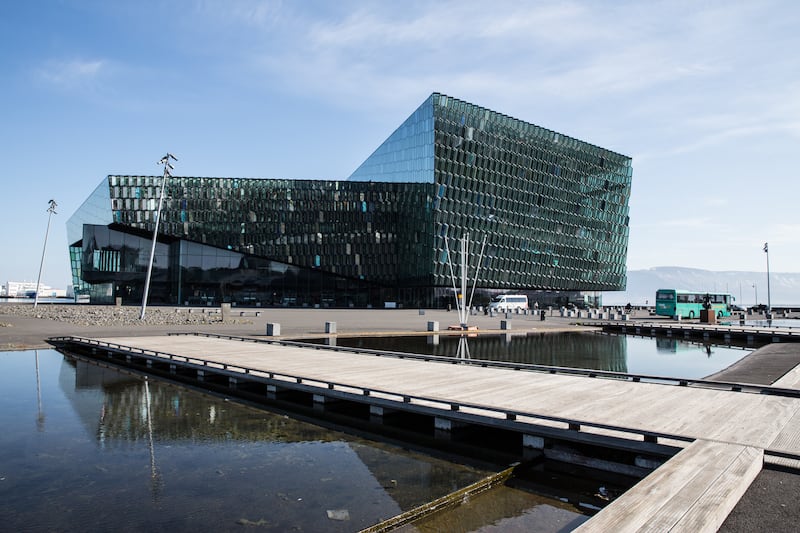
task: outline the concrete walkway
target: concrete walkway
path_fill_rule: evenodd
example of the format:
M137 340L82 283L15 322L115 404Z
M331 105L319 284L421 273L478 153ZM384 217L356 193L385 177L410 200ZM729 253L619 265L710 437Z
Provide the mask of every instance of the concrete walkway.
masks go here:
M338 336L417 334L426 334L428 320L438 322L443 335L450 325L458 325L458 313L441 310L420 310L392 309L304 309L290 308L232 309L230 323L223 323L217 309L192 309L169 307L149 307L147 311L148 323L142 323L135 319L121 317L114 306L39 305L37 314L42 318L32 318L29 312L23 315L10 313L10 308L0 303L0 350L47 348L46 339L54 336L71 335L91 337L126 336L146 336L176 332L200 332L242 336L265 336L267 323L280 323L282 338L306 338L325 335L325 322L336 322ZM512 334L533 331L575 331L593 329L574 325L574 319L562 318L554 314L543 321L530 315L511 315L509 322ZM469 316L469 325L478 327L480 331L499 331L505 315L491 317L481 314ZM189 322L197 316L207 317L208 323ZM138 308L125 308L130 316L138 316ZM85 325L93 320L99 325Z

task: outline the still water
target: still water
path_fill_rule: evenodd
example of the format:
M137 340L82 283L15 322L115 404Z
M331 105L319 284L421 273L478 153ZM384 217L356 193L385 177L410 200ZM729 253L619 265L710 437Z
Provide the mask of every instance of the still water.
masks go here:
M444 460L396 446L367 440L164 382L105 368L49 350L0 353L0 528L9 531L198 531L356 531L470 484L494 471ZM452 532L514 527L527 531L568 531L588 518L571 505L506 486L471 501L472 511L465 519L452 514L441 518ZM436 531L442 523L419 524L421 531Z
M338 346L353 347L452 357L463 356L473 359L609 371L653 376L701 379L726 368L748 354L752 349L691 342L681 339L640 337L586 332L588 333L541 333L525 335L484 335L466 338L466 354L458 336L372 337L345 338L339 337L335 341Z

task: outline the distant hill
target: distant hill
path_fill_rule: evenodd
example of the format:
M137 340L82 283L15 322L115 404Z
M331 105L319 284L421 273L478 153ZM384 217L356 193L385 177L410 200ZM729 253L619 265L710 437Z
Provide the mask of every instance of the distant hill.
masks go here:
M604 305L623 305L629 302L635 305L653 305L656 291L660 288L670 288L714 292L726 292L732 294L738 304L749 305L756 303L767 303L767 279L766 272L726 271L716 271L679 267L655 267L650 269L640 270L628 270L627 275L627 289L623 292L603 292L603 301ZM770 272L770 292L772 305L787 305L800 306L800 273L782 273ZM759 302L755 301L757 291Z

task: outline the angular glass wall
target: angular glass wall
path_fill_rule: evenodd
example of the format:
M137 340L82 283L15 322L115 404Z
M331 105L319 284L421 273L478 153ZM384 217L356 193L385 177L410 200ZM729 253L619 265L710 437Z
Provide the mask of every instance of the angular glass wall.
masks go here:
M92 193L68 220L66 224L69 249L73 288L75 296L84 295L90 295L91 285L84 281L82 275L82 240L84 224L96 224L105 225L112 222L110 191L107 180L103 180ZM103 293L107 292L104 288Z
M433 96L431 96L356 169L348 179L352 181L368 181L428 183L433 182L434 170L434 129Z
M204 257L190 251L180 255L161 251L156 254L153 285L164 302L177 303L235 301L251 301L271 305L380 305L380 301L397 301L398 290L429 285L431 208L431 184L271 180L220 178L171 178L168 182L159 230L159 240L181 243L181 250L203 245ZM113 301L112 293L128 301L140 298L161 182L159 176L111 176L97 189L110 194L110 225L83 224L84 234L70 248L75 285L105 301ZM235 288L226 284L222 270L207 267L210 261L236 265ZM269 270L249 271L242 258L271 260ZM93 206L86 212L79 210L71 220L96 221ZM263 276L282 279L273 283L251 283L248 278ZM90 287L112 281L113 289L90 292ZM410 291L409 300L420 301L420 291ZM343 295L356 289L360 294Z
M171 236L352 278L387 283L410 280L428 279L431 251L429 232L431 184L327 181L173 177L168 181L159 232ZM161 178L137 176L110 176L114 222L152 232Z
M111 198L108 180L104 179L76 211L66 222L68 242L71 246L82 240L84 224L106 225L113 222L111 206Z
M487 295L500 290L600 291L624 289L631 171L631 158L435 92L345 181L175 177L168 179L159 233L171 248L163 266L170 301L221 301L239 296L273 304L303 300L316 304L332 298L324 294L360 289L354 299L369 306L383 299L419 303L438 301L451 284L445 238L454 250L461 236L468 233L476 254L485 235L488 241L478 286ZM67 223L75 287L84 290L82 283L102 284L100 276L142 277L143 255L134 261L121 250L86 241L83 225L104 226L146 239L152 235L162 176L111 176L99 187ZM210 269L194 263L197 253L175 251L197 244L217 251L207 252L229 266ZM284 280L277 284L251 280L242 259L269 261L267 277ZM241 290L224 281L230 270L241 273L231 277ZM110 292L128 291L120 284Z
M628 234L628 204L632 174L630 158L525 122L447 96L434 94L433 98L435 121L435 221L436 245L435 285L446 285L450 280L444 236L452 242L468 232L476 250L486 234L488 245L478 286L509 289L592 290L619 290L624 289Z
M382 307L385 301L394 300L394 292L360 281L201 244L162 236L157 243L149 302L155 304L209 306L227 302L242 306L325 307ZM146 235L130 233L130 229L116 224L109 226L85 225L81 260L78 266L92 303L113 303L118 296L126 303L141 303L151 240Z

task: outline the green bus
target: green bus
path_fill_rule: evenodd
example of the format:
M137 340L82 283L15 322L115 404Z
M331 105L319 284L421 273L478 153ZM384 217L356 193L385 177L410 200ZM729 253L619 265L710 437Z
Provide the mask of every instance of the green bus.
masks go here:
M734 297L729 294L719 293L699 292L671 289L659 289L656 293L656 304L655 311L656 315L694 319L700 317L700 311L704 309L704 304L707 299L718 318L730 316Z

